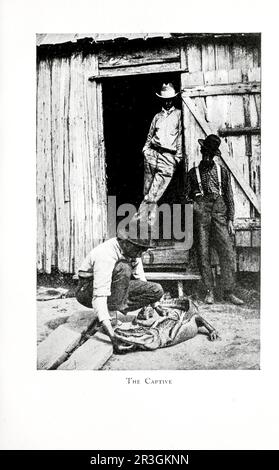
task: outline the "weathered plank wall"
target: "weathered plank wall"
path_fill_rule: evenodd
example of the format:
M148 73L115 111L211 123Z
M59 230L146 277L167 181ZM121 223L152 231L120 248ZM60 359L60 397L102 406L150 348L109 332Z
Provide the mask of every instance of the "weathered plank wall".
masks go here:
M106 206L106 182L102 118L102 103L101 82L88 81L88 77L98 73L97 56L93 54L72 53L63 57L41 58L38 62L37 95L37 233L38 269L49 274L53 265L62 272L75 272L85 254L105 238L107 221ZM197 85L204 84L229 83L239 82L241 72L241 81L245 83L259 79L260 56L259 45L212 42L206 38L198 43L186 41L182 45L161 43L154 46L138 46L134 48L129 45L116 54L116 50L105 48L98 55L100 71L109 73L110 68L155 63L167 64L178 63L181 50L184 54L180 64L188 68L192 80L196 80ZM213 122L218 128L240 125L260 127L260 98L258 94L208 96L195 98L208 122ZM232 156L237 160L255 192L260 195L260 135L226 137ZM197 139L205 137L192 115L184 110L185 142L189 166L200 158ZM234 184L236 200L237 217L250 217L255 215L250 204L238 186ZM244 257L240 266L245 267Z
M223 91L227 84L242 84L242 90L245 91L245 85L260 83L260 42L253 44L226 44L212 43L189 44L183 47L189 72L182 74L182 88L201 86L210 92L191 98L202 116L208 123L216 134L222 129L231 128L260 128L260 94L247 91L240 94L230 94ZM229 154L236 162L244 178L260 199L260 166L261 144L259 134L240 134L223 137L228 146ZM236 233L236 257L237 271L259 271L260 263L260 251L258 245L251 242L250 238L259 238L260 230ZM199 162L201 157L198 139L206 136L187 107L183 105L184 131L184 138L188 169ZM252 217L258 216L243 191L232 176L232 185L234 194L236 219L240 221ZM216 92L218 84L223 86L220 93ZM246 237L250 237L248 243Z
M249 84L260 81L260 55L259 44L209 44L190 44L184 48L187 57L188 73L182 74L182 87L204 86L242 83ZM228 94L223 93L211 95L209 91L208 95L192 98L205 119L216 132L222 128L249 127L260 128L260 94L256 93ZM223 138L227 143L230 156L236 160L238 166L246 180L254 190L258 197L260 196L260 135L246 135L239 135L227 136ZM188 169L199 162L201 157L198 139L206 137L190 111L184 106L184 136ZM235 198L236 218L242 218L256 215L249 201L237 183L232 178L232 184Z
M53 265L63 272L74 272L87 252L104 238L106 230L106 193L105 166L103 153L101 85L88 81L88 75L96 70L96 58L93 54L84 57L80 54L74 54L67 58L42 59L38 61L37 100L37 233L38 269L49 274Z

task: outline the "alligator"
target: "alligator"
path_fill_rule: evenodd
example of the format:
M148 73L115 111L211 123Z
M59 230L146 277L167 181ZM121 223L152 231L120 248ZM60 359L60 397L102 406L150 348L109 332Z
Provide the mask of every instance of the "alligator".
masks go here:
M157 312L155 307L149 306L141 310L133 322L124 323L114 329L115 336L118 341L117 353L131 352L137 350L153 350L178 344L194 337L199 333L201 326L205 329L210 340L213 341L220 338L215 328L206 321L199 313L197 305L187 298L184 302L178 301L179 302L172 301L163 305L163 310L160 311L160 316Z

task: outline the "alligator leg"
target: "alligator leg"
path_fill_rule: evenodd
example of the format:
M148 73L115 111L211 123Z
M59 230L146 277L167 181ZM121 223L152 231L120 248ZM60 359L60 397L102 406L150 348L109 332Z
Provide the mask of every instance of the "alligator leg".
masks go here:
M212 325L207 322L204 318L199 315L197 315L196 318L196 322L198 327L205 327L208 332L210 341L213 341L217 339L221 339L221 338L218 333Z

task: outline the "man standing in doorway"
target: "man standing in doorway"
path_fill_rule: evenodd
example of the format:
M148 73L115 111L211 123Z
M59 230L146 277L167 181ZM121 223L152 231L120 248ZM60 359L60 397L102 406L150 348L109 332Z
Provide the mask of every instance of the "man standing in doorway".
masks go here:
M162 106L162 110L154 116L150 128L143 150L144 158L144 203L157 203L164 193L172 178L175 169L177 165L182 159L182 140L181 111L174 107L174 98L179 94L175 92L172 82L162 85L161 93L156 95L160 98Z
M194 226L194 242L196 249L197 259L202 279L207 291L205 299L206 304L214 304L213 286L213 282L210 259L210 247L214 245L219 257L224 294L225 299L236 305L242 305L243 301L236 296L233 292L234 288L234 277L235 265L232 241L230 236L234 234L234 203L229 172L223 167L222 167L214 161L214 156L222 156L219 148L221 141L217 135L212 134L203 139L198 140L201 149L202 159L199 166L192 168L188 174L186 186L186 200L193 200Z

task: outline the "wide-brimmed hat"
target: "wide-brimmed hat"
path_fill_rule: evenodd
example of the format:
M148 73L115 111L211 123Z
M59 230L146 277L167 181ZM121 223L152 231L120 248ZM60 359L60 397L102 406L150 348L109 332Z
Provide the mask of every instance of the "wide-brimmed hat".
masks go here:
M161 90L161 94L156 93L156 94L159 98L168 99L176 97L179 93L176 93L174 87L172 83L166 83L168 84L163 84Z
M135 245L146 249L157 246L155 242L152 238L148 225L141 227L141 221L135 215L131 220L128 226L126 226L117 230L117 237L122 240L126 240Z
M221 140L218 136L214 134L210 134L204 139L198 139L198 141L201 146L202 147L209 151L213 153L217 156L221 156L221 152L219 149L220 143L221 145Z

